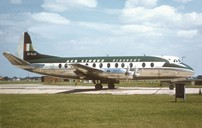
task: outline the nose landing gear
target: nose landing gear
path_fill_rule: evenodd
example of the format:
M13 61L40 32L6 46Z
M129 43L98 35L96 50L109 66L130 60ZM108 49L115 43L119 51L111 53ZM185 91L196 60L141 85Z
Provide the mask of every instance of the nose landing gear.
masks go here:
M170 90L173 90L174 88L174 84L170 84L169 87Z

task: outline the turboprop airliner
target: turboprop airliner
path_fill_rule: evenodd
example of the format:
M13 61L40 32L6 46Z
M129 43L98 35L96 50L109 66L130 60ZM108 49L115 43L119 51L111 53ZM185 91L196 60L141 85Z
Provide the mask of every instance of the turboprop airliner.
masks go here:
M92 80L94 82L96 90L100 90L103 88L102 84L108 84L108 88L111 89L115 88L115 83L119 83L120 80L125 80L148 79L166 79L185 78L190 77L194 74L194 70L189 66L181 61L178 57L170 56L116 56L94 57L60 57L49 55L41 54L35 50L32 44L31 38L27 32L24 32L22 37L23 41L23 49L21 58L13 55L7 52L4 52L3 55L9 60L11 64L28 71L50 76L66 78L73 79Z

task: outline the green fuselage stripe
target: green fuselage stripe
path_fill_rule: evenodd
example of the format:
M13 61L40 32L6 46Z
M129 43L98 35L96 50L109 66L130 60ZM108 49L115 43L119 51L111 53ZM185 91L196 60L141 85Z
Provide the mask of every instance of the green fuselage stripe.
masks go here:
M74 63L75 62L79 63L86 62L169 62L166 60L161 58L150 56L121 56L123 57L119 56L115 56L111 57L70 57L66 58L60 57L50 57L39 59L33 59L28 61L31 63L63 63L70 62Z

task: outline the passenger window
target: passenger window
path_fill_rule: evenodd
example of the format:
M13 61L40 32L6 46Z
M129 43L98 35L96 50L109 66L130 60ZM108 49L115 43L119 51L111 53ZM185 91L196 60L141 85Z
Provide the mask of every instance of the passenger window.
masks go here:
M108 62L107 67L110 68L110 63L109 64Z
M145 68L146 64L144 63L142 63L142 67Z
M97 64L93 63L93 67L96 67L96 65Z
M62 66L62 64L59 64L58 67L61 68Z
M115 63L115 67L118 68L118 63Z
M154 63L152 63L149 65L153 68L154 67Z
M101 62L99 66L101 69L103 66L103 64Z
M64 67L67 68L68 66L66 63Z
M124 68L125 64L123 63L122 62L121 67Z
M133 63L131 63L129 65L131 69L133 67Z

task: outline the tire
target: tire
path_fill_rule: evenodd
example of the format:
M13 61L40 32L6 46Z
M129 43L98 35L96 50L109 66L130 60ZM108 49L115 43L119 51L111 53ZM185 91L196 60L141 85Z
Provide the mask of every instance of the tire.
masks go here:
M170 90L173 90L174 89L174 85L172 84L170 84L169 87Z
M109 89L114 89L115 87L116 86L112 83L109 83L108 86Z
M95 86L95 90L102 90L103 88L104 87L100 84L96 84Z

